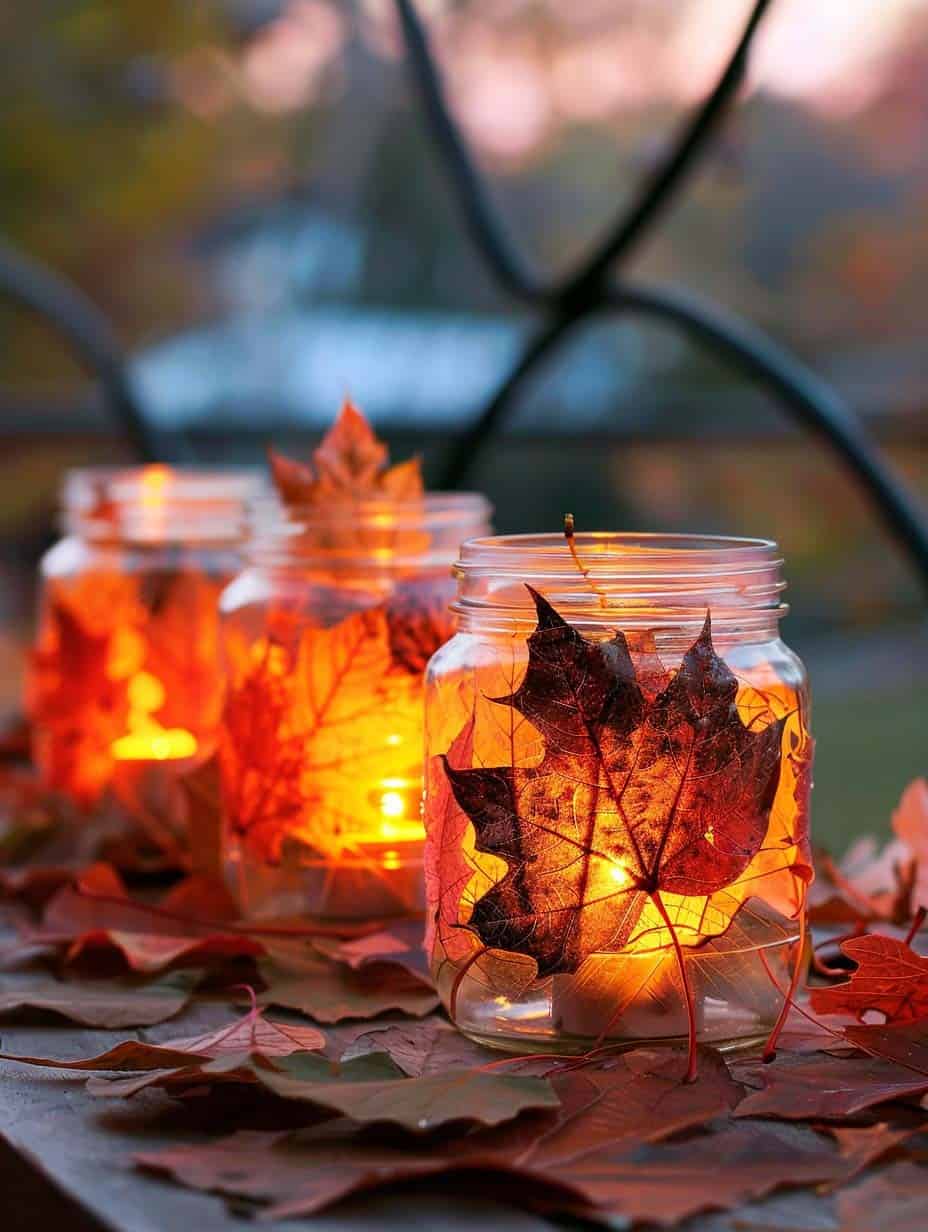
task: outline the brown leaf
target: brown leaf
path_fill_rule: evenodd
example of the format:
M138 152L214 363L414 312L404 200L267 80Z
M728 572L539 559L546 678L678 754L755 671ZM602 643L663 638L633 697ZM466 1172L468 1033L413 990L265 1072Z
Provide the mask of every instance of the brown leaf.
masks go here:
M821 1138L809 1131L780 1133L772 1128L749 1125L745 1122L680 1143L648 1147L629 1154L606 1150L573 1162L570 1169L571 1183L581 1189L592 1206L629 1219L670 1226L700 1211L728 1209L748 1200L759 1198L782 1186L807 1185L834 1179L843 1173L845 1165Z
M817 881L811 888L809 896L809 916L814 923L844 925L906 918L909 913L910 888L907 883L908 848L897 839L882 848L871 835L854 841L840 862L836 863L827 852L819 851L816 856Z
M619 1056L609 1057L552 1079L554 1087L565 1105L578 1109L573 1117L547 1132L529 1149L524 1158L541 1167L561 1166L607 1146L630 1142L653 1142L694 1126L700 1126L734 1109L743 1097L743 1087L733 1080L724 1061L716 1051L702 1048L700 1068L695 1082L684 1082L688 1059L680 1053L668 1054L666 1050L641 1048ZM590 1093L588 1101L567 1094L576 1085Z
M739 1105L735 1112L736 1117L771 1117L784 1120L843 1119L879 1104L921 1095L928 1091L928 1078L883 1060L855 1057L842 1058L810 1054L796 1057L783 1055L772 1065L748 1062L733 1066L734 1074L743 1081L760 1086Z
M428 959L422 943L423 937L423 924L419 918L395 923L387 930L375 931L364 936L345 940L340 938L319 938L314 941L315 948L332 960L343 963L355 970L360 970L373 963L394 964L404 969L424 983L431 985Z
M810 1003L816 1012L830 1014L846 1013L860 1019L867 1011L880 1011L889 1022L904 1022L928 1015L928 960L919 956L905 943L890 937L869 935L842 942L841 951L858 965L849 981L827 988L814 988L810 994Z
M390 964L373 963L356 971L343 966L307 958L297 962L288 959L286 966L265 961L258 964L266 989L259 996L259 1003L297 1010L324 1024L335 1023L351 1018L371 1018L392 1010L399 1010L415 1017L422 1017L437 1008L438 996L419 979ZM271 950L280 955L280 946Z
M285 1099L299 1100L333 1111L362 1124L390 1123L414 1132L431 1131L452 1122L470 1121L491 1127L512 1119L525 1110L557 1107L559 1100L549 1081L539 1078L470 1069L408 1078L386 1053L370 1053L339 1064L307 1053L281 1059L273 1070L261 1071L258 1081Z
M472 1041L440 1018L434 1017L419 1022L396 1024L370 1029L356 1036L341 1055L342 1062L374 1052L385 1052L410 1077L426 1076L479 1065L499 1060L498 1055Z
M246 1053L266 1057L284 1056L297 1051L319 1050L325 1046L325 1036L315 1028L270 1021L258 1010L253 1010L230 1025L202 1035L163 1041L158 1044L137 1040L124 1041L96 1057L74 1060L1 1054L2 1059L51 1068L82 1070L139 1072L170 1069L200 1063L204 1057L209 1058Z
M853 1127L828 1126L828 1131L837 1141L841 1157L847 1165L846 1173L841 1177L841 1182L845 1183L894 1150L919 1130L913 1126L895 1126L885 1123L879 1123L869 1126Z
M844 1034L850 1043L870 1055L894 1062L928 1078L928 1018L888 1025L869 1025L857 1024L845 1027Z
M837 1201L841 1232L923 1232L928 1214L928 1168L908 1162L898 1162L839 1194Z
M137 1166L172 1176L175 1180L192 1188L241 1197L271 1205L266 1214L272 1219L313 1215L352 1194L429 1176L457 1175L471 1185L470 1173L478 1173L485 1187L488 1172L493 1172L512 1202L521 1203L546 1197L559 1200L561 1205L580 1205L583 1196L562 1180L489 1154L462 1157L456 1148L460 1138L446 1145L429 1138L417 1151L383 1138L359 1137L352 1123L340 1120L312 1129L286 1134L239 1133L214 1144L178 1147L136 1155Z
M148 1026L167 1020L180 1011L189 999L198 977L192 973L171 973L157 981L61 981L46 977L9 976L0 978L0 1014L29 1010L54 1013L83 1025L113 1029L135 1026Z

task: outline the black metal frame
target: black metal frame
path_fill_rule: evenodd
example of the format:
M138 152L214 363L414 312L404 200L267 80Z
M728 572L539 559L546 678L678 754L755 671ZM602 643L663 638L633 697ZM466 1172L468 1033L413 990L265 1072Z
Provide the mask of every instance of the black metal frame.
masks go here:
M542 321L513 369L471 427L454 446L444 474L444 486L457 487L530 378L575 330L598 317L633 313L667 323L772 393L796 422L816 434L862 488L928 588L928 528L919 509L845 403L811 371L759 331L714 306L675 290L635 284L616 277L615 271L667 211L735 99L742 83L752 42L773 0L755 0L740 36L712 92L684 126L668 152L593 250L571 271L560 277L545 277L530 267L511 240L451 111L424 25L412 0L395 0L411 72L438 156L442 160L470 237L505 292L538 313ZM121 357L103 318L80 294L43 269L0 244L0 288L50 321L100 380L112 411L142 458L175 458L181 450L178 442L155 433L132 394Z

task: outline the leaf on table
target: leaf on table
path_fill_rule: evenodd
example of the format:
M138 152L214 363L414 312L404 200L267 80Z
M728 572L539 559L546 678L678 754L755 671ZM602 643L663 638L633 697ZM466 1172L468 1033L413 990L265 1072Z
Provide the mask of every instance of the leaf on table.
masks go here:
M792 1057L784 1054L772 1065L751 1061L733 1065L733 1072L738 1079L760 1088L751 1092L735 1110L735 1117L768 1117L786 1120L841 1120L883 1103L923 1095L928 1089L928 1079L902 1067L877 1058L848 1057L844 1058L812 1054Z
M863 1180L855 1186L839 1193L837 1203L841 1232L921 1232L925 1228L928 1209L928 1168L909 1162L899 1162Z
M817 878L809 892L809 917L814 924L850 924L893 921L904 922L910 914L911 875L909 869L911 858L908 847L897 839L882 847L872 835L855 840L839 863L826 852L818 850L815 862Z
M329 1024L352 1018L359 1019L373 1018L388 1011L398 1010L415 1017L422 1017L436 1009L440 1001L435 992L418 978L392 964L375 962L356 970L319 959L303 958L295 962L281 946L268 943L268 949L278 961L260 961L258 967L266 989L259 994L259 1003L297 1010L322 1023Z
M472 1186L471 1172L479 1174L481 1187L485 1188L491 1172L509 1201L523 1206L545 1198L564 1207L582 1203L582 1194L569 1186L565 1178L555 1178L493 1154L462 1157L457 1149L460 1138L446 1143L430 1138L413 1145L396 1143L394 1133L387 1137L369 1133L359 1137L355 1124L339 1119L311 1129L285 1134L241 1132L211 1144L182 1146L137 1155L134 1162L143 1169L169 1175L185 1186L269 1205L267 1218L295 1218L315 1214L352 1195L424 1177L446 1175Z
M779 1132L774 1128L741 1123L682 1142L645 1147L630 1153L606 1150L571 1163L570 1182L582 1191L592 1207L629 1220L672 1226L698 1212L729 1209L745 1201L758 1199L782 1186L802 1186L835 1179L845 1170L845 1164L827 1142L810 1130Z
M886 936L871 935L850 939L841 944L841 952L858 965L849 980L831 987L811 989L810 1004L818 1014L849 1014L860 1020L866 1012L878 1011L886 1016L887 1022L903 1022L928 1016L928 959L923 958L902 941Z
M906 846L915 862L915 871L912 889L912 902L914 906L928 909L928 782L922 777L910 783L903 793L898 806L892 817L892 824L895 834Z
M176 972L154 981L123 980L103 981L63 981L44 976L0 976L0 1013L35 1011L54 1013L86 1026L113 1029L151 1025L165 1021L179 1012L188 1001L199 978L199 973Z
M43 1067L77 1070L139 1072L177 1068L200 1063L204 1057L211 1059L228 1054L239 1055L245 1053L267 1057L284 1056L294 1052L318 1050L325 1046L325 1036L315 1028L270 1021L258 1010L253 1010L231 1024L200 1036L166 1040L156 1044L143 1040L125 1040L95 1057L70 1060L0 1053L1 1059Z
M487 948L524 954L536 961L539 977L576 970L591 953L623 951L647 935L651 945L670 945L672 932L682 944L695 945L727 929L736 906L708 908L716 891L731 890L763 847L780 774L783 721L774 718L765 726L745 726L736 703L738 682L713 647L709 619L671 680L653 701L648 702L622 632L607 642L588 641L533 590L539 624L529 639L529 664L517 691L494 700L519 712L544 736L545 754L539 765L456 769L446 761L446 772L457 800L475 828L477 849L504 859L508 873L475 903L466 925ZM799 864L803 836L797 835L783 857L804 879L812 874Z
M889 1024L855 1024L844 1027L844 1035L851 1044L870 1055L894 1062L928 1078L928 1018Z
M388 929L349 939L320 937L314 941L315 948L331 960L345 964L355 970L361 970L373 963L397 965L426 984L431 985L428 957L423 947L423 923L420 918L392 924Z
M306 1053L280 1059L275 1069L262 1072L258 1077L264 1086L286 1099L298 1100L331 1110L362 1124L390 1123L414 1132L431 1131L453 1122L466 1121L492 1126L511 1120L526 1110L557 1107L559 1099L550 1083L542 1078L467 1069L408 1078L386 1053L369 1053L339 1064Z
M883 1122L872 1125L856 1127L829 1126L828 1131L837 1141L840 1155L846 1166L846 1171L840 1179L843 1184L855 1177L871 1165L898 1149L900 1145L919 1131L915 1126L896 1126Z
M499 1060L498 1055L469 1039L441 1018L433 1017L422 1021L396 1024L366 1030L356 1036L343 1052L340 1059L345 1062L372 1052L383 1052L389 1055L405 1074L412 1077L426 1076L464 1068L471 1068Z
M700 1126L735 1109L744 1094L743 1087L732 1078L723 1058L714 1049L700 1049L700 1066L695 1081L684 1082L688 1059L681 1053L657 1049L640 1048L621 1055L605 1058L551 1079L565 1107L575 1108L573 1116L544 1133L529 1149L523 1158L543 1167L558 1167L610 1145L629 1142L653 1142L692 1127ZM590 1098L569 1094L577 1086Z

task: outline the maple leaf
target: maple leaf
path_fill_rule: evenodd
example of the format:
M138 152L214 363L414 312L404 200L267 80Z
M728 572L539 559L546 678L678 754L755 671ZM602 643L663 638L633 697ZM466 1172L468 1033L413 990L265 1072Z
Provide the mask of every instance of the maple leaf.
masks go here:
M455 627L449 608L451 597L448 586L437 584L435 579L429 578L419 582L398 584L386 605L386 617L391 654L395 667L413 676L421 676L433 654L454 635Z
M894 832L910 851L915 863L914 882L912 888L912 898L917 908L928 909L928 782L922 777L910 783L903 793L898 806L891 817Z
M839 1194L837 1203L841 1232L919 1232L925 1225L925 1216L928 1209L928 1169L911 1162L898 1162Z
M259 969L266 988L259 996L259 1003L297 1010L322 1023L329 1024L353 1018L367 1019L395 1009L412 1016L423 1016L432 1012L440 1002L434 990L402 968L385 962L374 962L358 970L308 957L295 959L280 946L267 943L266 947L278 961L260 961Z
M928 1078L886 1061L852 1056L844 1058L809 1054L781 1057L775 1066L752 1061L732 1065L735 1076L741 1080L760 1085L735 1110L735 1117L772 1117L785 1120L844 1119L877 1105L924 1094L928 1089Z
M538 976L575 972L591 953L622 951L643 937L635 932L648 903L660 917L646 926L660 937L662 924L676 950L687 998L693 1051L695 1026L680 937L695 945L707 938L705 899L734 886L763 846L779 779L784 719L772 719L765 727L745 726L737 707L738 682L712 645L710 618L668 683L650 702L642 688L624 635L618 631L610 641L589 641L565 621L542 596L530 588L539 621L528 642L529 664L518 690L493 701L519 711L544 737L544 757L538 765L455 769L446 758L444 767L455 797L474 827L476 850L502 858L509 871L475 903L466 927L488 948L523 954L536 961ZM797 876L812 877L804 863L804 835L792 835ZM665 902L666 894L697 902L680 904L675 923Z
M871 1024L845 1026L844 1035L851 1044L870 1055L888 1060L928 1077L928 1019L918 1019L889 1025Z
M114 1029L135 1026L148 1026L167 1020L179 1012L189 1000L198 977L193 973L173 973L156 981L121 980L113 981L60 981L47 976L21 975L0 977L0 1014L29 1010L55 1014L86 1026Z
M408 1078L387 1054L374 1052L338 1064L305 1052L281 1059L274 1069L261 1072L259 1081L281 1097L310 1103L351 1118L359 1124L392 1124L417 1133L434 1130L452 1122L467 1121L493 1126L512 1119L525 1110L558 1107L559 1099L549 1082L542 1078L466 1069Z
M887 1022L903 1022L928 1016L928 959L920 957L906 943L890 937L871 935L847 940L841 944L842 953L858 964L849 981L827 988L813 988L810 994L811 1007L818 1013L849 1014L860 1020L867 1011L878 1011L884 1014Z
M448 1072L453 1069L469 1068L498 1059L492 1052L466 1037L440 1018L433 1017L417 1022L392 1024L375 1028L369 1028L357 1035L341 1055L340 1060L345 1061L373 1052L386 1052L407 1076L416 1077Z
M354 499L387 496L394 500L415 499L423 494L420 463L416 458L389 468L387 446L380 441L363 415L350 401L346 400L335 423L313 454L313 465L292 461L270 450L269 457L273 478L281 499L288 504L302 505L335 504Z

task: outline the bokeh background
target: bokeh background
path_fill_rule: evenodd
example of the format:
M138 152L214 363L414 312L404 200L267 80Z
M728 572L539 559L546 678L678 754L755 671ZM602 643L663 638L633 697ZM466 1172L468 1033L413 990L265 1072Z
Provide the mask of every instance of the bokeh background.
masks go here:
M429 474L505 374L532 322L499 291L464 234L409 89L390 0L37 0L0 6L0 235L74 281L110 317L129 356L131 380L148 415L205 461L257 459L270 436L295 449L319 433L349 390L398 450L422 450ZM817 836L839 850L854 834L884 828L904 782L928 769L928 633L924 593L856 490L818 446L788 426L776 405L663 328L628 321L584 330L536 379L504 431L475 459L470 481L494 499L500 530L552 529L571 508L580 526L775 535L786 553L793 611L784 631L812 671L819 752L815 813ZM777 0L758 38L745 94L695 178L634 261L634 273L702 293L760 325L810 363L848 399L923 503L928 503L928 0L856 0L851 4ZM583 255L718 72L748 12L748 0L422 0L454 104L519 245L551 271ZM55 491L64 466L132 456L94 387L41 322L0 300L0 666L4 696L14 695L30 623L34 562L52 534Z

